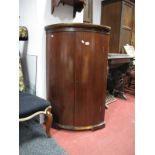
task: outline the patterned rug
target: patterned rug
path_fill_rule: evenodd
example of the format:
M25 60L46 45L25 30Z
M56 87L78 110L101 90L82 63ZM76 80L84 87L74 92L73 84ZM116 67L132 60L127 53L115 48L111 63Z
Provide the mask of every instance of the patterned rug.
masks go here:
M54 139L55 138L47 138L47 136L43 128L39 123L38 120L35 119L35 120L26 121L19 124L19 155L68 155L61 147L59 144L58 145Z

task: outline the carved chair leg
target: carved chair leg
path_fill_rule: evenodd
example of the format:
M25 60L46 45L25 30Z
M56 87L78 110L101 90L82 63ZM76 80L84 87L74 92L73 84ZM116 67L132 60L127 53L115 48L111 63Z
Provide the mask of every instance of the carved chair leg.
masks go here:
M52 114L51 113L51 109L48 109L46 113L46 119L45 123L46 127L46 132L49 138L50 136L51 138L50 130L53 120Z

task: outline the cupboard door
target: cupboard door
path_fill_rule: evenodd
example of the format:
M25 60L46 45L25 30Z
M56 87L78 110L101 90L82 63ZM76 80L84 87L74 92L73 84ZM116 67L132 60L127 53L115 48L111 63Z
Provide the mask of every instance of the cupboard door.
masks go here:
M121 2L123 3L122 6L122 25L121 23L122 26L127 28L132 29L132 25L133 11L133 5L130 4L125 2Z
M133 22L133 14L134 8L133 10L133 5L130 5L132 4L126 2L122 2L122 18L121 23L120 36L119 51L121 53L123 53L124 52L123 47L124 45L129 44L131 45L132 36Z
M49 100L53 102L53 108L56 122L57 122L63 125L69 125L73 124L74 102L74 52L75 48L74 45L73 32L58 32L56 33L52 33L48 34L47 39L47 76L49 83L47 84L48 92L50 92L50 94L48 93Z
M132 2L125 0L106 0L102 1L102 9L101 20L101 24L110 26L111 27L110 42L110 53L122 53L125 51L123 50L122 50L124 45L129 44L135 45L134 44L134 22L134 18L133 14L134 10L134 5Z
M120 53L124 53L124 48L123 47L127 44L129 44L130 46L131 40L131 34L132 36L131 30L127 29L121 29L121 32L119 46L119 51Z
M131 41L131 45L135 47L135 7L133 7L133 12L132 25L132 34Z
M106 83L106 79L107 70L106 66L107 58L108 45L106 35L104 37L103 35L99 33L89 32L77 32L76 35L76 41L75 46L76 44L75 63L75 120L74 125L77 126L84 126L95 125L100 123L103 122L104 118L104 108ZM103 45L106 44L106 46Z
M119 46L120 30L121 14L121 9L122 5L121 1L112 1L114 2L106 1L102 1L101 12L102 10L101 17L101 24L103 25L107 25L111 27L110 40L109 48L110 48L109 52L112 53L119 53Z

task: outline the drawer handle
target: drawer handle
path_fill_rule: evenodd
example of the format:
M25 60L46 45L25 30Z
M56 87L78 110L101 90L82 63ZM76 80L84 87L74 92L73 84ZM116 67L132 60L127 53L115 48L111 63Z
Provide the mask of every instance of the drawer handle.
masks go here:
M85 42L85 45L88 46L90 45L90 42Z
M52 38L55 36L52 34L51 37Z
M90 44L90 42L88 40L87 42L83 40L81 40L81 43L86 45L87 46L91 45Z
M81 40L81 43L84 44L86 42L83 40Z

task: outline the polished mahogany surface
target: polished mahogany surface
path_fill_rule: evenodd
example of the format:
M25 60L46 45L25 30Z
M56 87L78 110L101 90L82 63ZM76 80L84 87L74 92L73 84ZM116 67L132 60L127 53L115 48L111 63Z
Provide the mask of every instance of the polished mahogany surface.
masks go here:
M100 26L98 25L74 23L75 24L57 24L45 27L46 31L46 41L47 53L46 57L47 75L47 96L49 100L53 103L54 121L58 126L66 129L79 130L99 128L104 126L104 118L106 86L107 68L109 44L109 40L110 28L105 26Z

